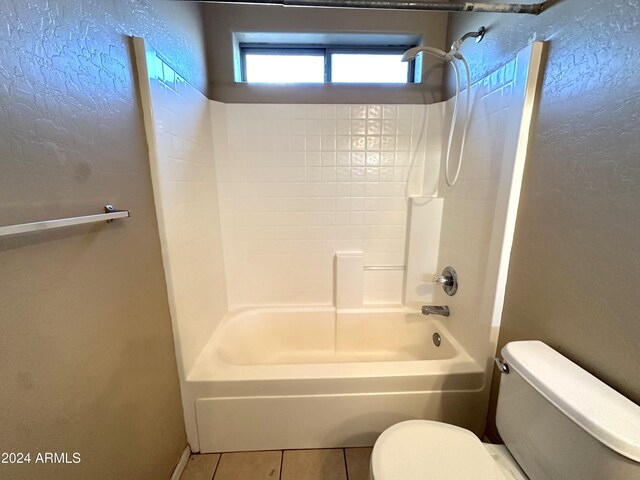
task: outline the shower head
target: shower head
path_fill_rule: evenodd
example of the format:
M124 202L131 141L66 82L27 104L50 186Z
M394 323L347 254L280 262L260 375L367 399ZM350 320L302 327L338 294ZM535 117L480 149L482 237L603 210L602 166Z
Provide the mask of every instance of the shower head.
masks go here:
M460 40L463 41L467 39L468 38L474 38L476 39L476 43L478 43L483 40L485 33L486 35L486 27L482 26L475 32L469 32L462 36Z
M413 60L422 52L428 53L437 57L444 59L446 55L446 52L432 47L424 46L417 46L419 47L414 47L406 51L402 56L401 61L405 62Z
M404 53L400 61L407 62L416 58L418 54L422 52L422 47L414 47L404 52Z

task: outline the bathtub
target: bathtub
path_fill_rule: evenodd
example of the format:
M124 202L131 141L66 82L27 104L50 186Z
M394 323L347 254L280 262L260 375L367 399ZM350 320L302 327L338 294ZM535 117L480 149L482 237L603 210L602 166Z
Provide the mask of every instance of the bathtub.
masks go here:
M229 314L206 345L188 376L185 401L193 405L193 419L186 421L192 450L205 453L252 450L370 446L384 429L397 422L414 418L446 421L479 432L483 427L485 373L483 367L473 360L450 334L445 325L449 319L430 318L405 308L393 308L340 311L327 307L317 307L242 309ZM439 347L433 341L434 333L440 337Z

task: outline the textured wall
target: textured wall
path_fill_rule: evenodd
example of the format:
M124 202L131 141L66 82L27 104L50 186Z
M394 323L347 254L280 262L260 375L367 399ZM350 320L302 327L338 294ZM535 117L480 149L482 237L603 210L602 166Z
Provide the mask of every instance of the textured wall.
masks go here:
M482 44L467 44L463 50L477 75L507 60L532 37L551 40L537 122L532 131L532 145L527 162L508 282L500 344L519 339L541 339L557 349L636 402L640 402L640 296L637 291L640 284L640 167L638 161L640 138L640 56L636 53L640 31L640 6L634 1L597 1L563 0L539 17L496 15L452 15L450 21L450 40L482 24L490 29Z
M234 77L233 32L348 33L380 33L413 34L424 37L424 44L444 49L447 25L447 14L443 13L410 11L406 12L315 8L288 8L273 6L207 4L205 8L209 62L210 98L218 101L230 103L409 103L417 104L438 102L442 99L443 65L439 60L430 58L424 60L422 84L392 85L343 84L263 85L236 83Z
M0 376L3 380L0 396L0 451L55 452L81 452L80 465L0 465L0 478L60 478L143 479L168 478L186 443L149 171L147 152L132 70L130 34L146 36L192 81L202 87L206 81L200 11L196 6L146 1L4 1L0 2L0 198L0 225L99 212L106 202L132 210L132 218L114 223L79 227L0 240Z

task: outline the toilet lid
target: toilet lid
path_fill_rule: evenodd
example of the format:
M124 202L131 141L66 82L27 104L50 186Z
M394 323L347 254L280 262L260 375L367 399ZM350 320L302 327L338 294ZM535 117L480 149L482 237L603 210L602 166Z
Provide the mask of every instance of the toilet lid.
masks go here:
M505 480L504 476L479 439L470 431L444 423L421 420L412 420L399 423L386 430L377 440L372 453L371 462L372 473L375 480Z

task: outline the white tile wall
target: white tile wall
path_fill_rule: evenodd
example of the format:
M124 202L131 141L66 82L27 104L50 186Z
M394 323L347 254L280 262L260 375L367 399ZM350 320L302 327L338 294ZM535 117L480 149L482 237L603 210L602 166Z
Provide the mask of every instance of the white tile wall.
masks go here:
M493 302L495 296L506 211L516 158L516 150L522 117L529 55L526 50L510 62L472 86L473 105L463 164L458 183L453 187L446 187L443 174L440 180L439 191L444 200L444 207L438 259L439 270L450 264L457 270L461 287L454 297L447 296L438 288L434 299L437 304L448 304L453 312L447 324L454 335L477 360L484 361L487 354L487 339L491 336ZM451 172L455 171L457 156L453 155L451 165ZM447 113L450 119L452 100L447 103Z
M440 149L440 114L429 116L425 105L266 105L230 104L225 107L228 124L228 153L216 153L222 229L230 306L277 304L332 304L334 299L333 256L338 251L363 251L368 265L404 264L407 195L421 194L425 184L435 194L439 157L433 153ZM364 300L366 304L401 303L403 275L400 271L366 272L364 280ZM436 131L436 142L428 147L429 131Z
M185 378L200 351L227 310L227 299L218 205L217 184L212 145L210 107L208 99L179 75L151 49L147 48L147 62L153 122L150 139L151 171L162 246L163 260L181 378Z

